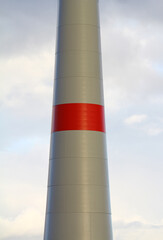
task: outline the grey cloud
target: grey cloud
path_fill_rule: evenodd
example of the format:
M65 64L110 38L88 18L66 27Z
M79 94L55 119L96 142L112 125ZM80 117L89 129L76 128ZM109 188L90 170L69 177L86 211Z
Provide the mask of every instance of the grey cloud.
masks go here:
M39 92L38 94L28 88L27 91L23 92L23 87L21 87L16 98L19 105L11 106L6 106L4 101L4 107L2 104L1 111L1 134L5 136L0 140L1 144L1 149L6 149L6 146L10 146L10 143L19 143L20 139L25 141L25 138L30 138L39 139L43 137L45 139L49 139L50 132L50 128L51 114L52 109L51 105L52 101L52 88L48 87L48 92L43 93ZM12 101L12 95L8 93L8 97L11 97ZM51 82L53 81L51 77Z
M102 32L103 63L104 75L104 82L107 89L120 89L125 94L128 99L130 98L132 101L139 100L141 101L146 99L148 100L154 96L158 95L162 96L163 86L163 74L162 70L163 52L162 42L163 36L162 26L158 25L149 27L147 24L135 23L130 22L131 18L127 21L121 16L119 16L119 19L113 19L109 15L103 17Z
M138 221L139 222L135 221L137 222L130 222L127 227L127 223L124 227L116 228L115 226L114 231L114 238L117 240L124 240L128 239L135 240L133 239L148 240L152 240L156 238L157 239L162 239L163 227L161 225L155 228L155 225L151 225L145 224L145 225Z
M27 1L11 0L5 0L0 2L0 16L1 34L0 47L1 57L15 55L23 53L27 54L32 51L35 52L42 46L48 45L49 50L53 50L54 46L54 39L56 15L56 1L52 0L45 1L31 0Z
M163 10L163 2L160 0L157 1L157 2L153 0L146 0L142 1L140 0L136 1L132 0L105 0L101 1L101 6L103 10L106 14L106 11L107 11L110 16L119 17L117 18L124 16L122 17L128 18L126 17L133 19L137 19L137 20L142 22L143 21L149 24L157 22L163 21L162 8ZM105 6L105 10L102 6L103 5ZM106 5L109 8L106 10Z
M29 236L31 237L27 236L20 236L22 237L17 236L15 237L3 238L3 240L42 240L42 236L41 235L39 236Z
M113 224L116 230L117 229L163 229L163 225L161 224L154 224L144 223L140 221L132 221L127 223L122 221L117 221L113 223Z

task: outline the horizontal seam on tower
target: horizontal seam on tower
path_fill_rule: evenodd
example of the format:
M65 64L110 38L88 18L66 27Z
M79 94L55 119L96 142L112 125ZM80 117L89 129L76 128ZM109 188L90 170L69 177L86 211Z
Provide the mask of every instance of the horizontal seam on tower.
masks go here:
M54 212L50 211L52 212L48 211L50 212L46 212L46 214L66 214L79 213L86 214L84 213L95 214L101 214L112 215L112 213L106 212Z
M100 77L96 77L84 76L71 76L71 78L77 78L75 77L82 78L87 78L85 77L90 78L102 80L104 79ZM67 76L65 77L57 77L54 79L58 80L56 79L69 78Z
M53 105L53 107L57 106L57 105L63 105L63 104L73 104L74 103L75 104L76 102L62 102L62 103L57 103L61 101L58 101ZM84 130L73 130L73 131L84 131ZM85 131L94 131L94 130L85 130ZM78 103L85 103L85 102L78 102ZM104 106L104 105L101 105L101 106ZM91 105L92 103L90 103ZM99 104L100 105L100 104ZM98 131L97 132L98 132Z
M102 159L100 160L104 159L102 160L107 160L107 158L99 157L70 157L72 156L68 157L55 157L51 159L48 160L58 159L59 158L59 159L62 158L91 158Z
M64 186L96 186L103 187L107 188L109 185L110 184L106 185L101 185L103 184L99 185L101 184L56 184L52 185L47 185L49 189L51 187Z
M70 158L88 158L86 159L91 158L97 158L107 160L107 158L97 157L77 157L79 156L75 157L70 157L72 156L68 157L59 157L49 158L49 161L56 159L60 159L65 158L65 159Z
M69 75L65 77L64 76L60 77L57 77L53 79L55 80L63 78L73 78L77 77L86 78L93 78L101 80L103 80L103 78L101 77L89 76L81 75L83 76L76 75L70 76L72 75Z
M83 53L89 52L98 53L100 56L102 54L101 51L87 50L75 50L71 49L73 50L59 51L58 51L54 54L56 55L61 53L74 52L81 52L79 53L85 52Z
M69 102L71 103L64 103L67 104L81 104L81 103L85 104L89 104L93 105L104 106L101 104L95 103L81 102L73 102L75 103ZM62 104L56 104L59 105L64 105ZM55 106L55 105L54 104L54 106Z
M77 131L79 132L80 131L84 132L82 131L91 132L95 132L102 133L106 134L106 132L104 132L96 130L82 129L84 130L80 129L81 130L75 129L71 129L73 130L65 130L55 131L51 133L58 132L63 131L61 132L74 131L72 132ZM62 103L65 104L69 104L67 103ZM55 104L54 106L56 106ZM102 104L102 106L103 106L103 105Z
M65 26L92 26L97 28L100 29L100 26L99 25L91 24L86 24L78 23L74 23L72 24L60 24L56 27L59 28Z
M63 103L59 103L60 101L61 100L56 100L58 101L55 101L54 105L51 107L55 107L57 105L70 104L92 104L99 105L104 107L104 105L96 102L97 103L83 101L82 102L80 101L76 102L78 101L72 102L66 102L64 101ZM83 97L86 98L88 97Z

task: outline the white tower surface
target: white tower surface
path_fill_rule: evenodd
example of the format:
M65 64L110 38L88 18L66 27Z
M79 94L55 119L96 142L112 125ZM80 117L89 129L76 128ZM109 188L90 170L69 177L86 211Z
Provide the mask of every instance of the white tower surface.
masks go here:
M101 64L100 29L98 11L98 0L59 0L58 35L56 53L55 87L54 96L51 141L49 169L48 191L44 237L44 240L112 240L112 233L111 214L108 175L105 126L104 115L103 86Z

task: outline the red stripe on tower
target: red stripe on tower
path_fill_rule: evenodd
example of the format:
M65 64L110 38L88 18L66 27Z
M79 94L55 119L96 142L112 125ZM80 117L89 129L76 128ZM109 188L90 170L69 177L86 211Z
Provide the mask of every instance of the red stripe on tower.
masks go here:
M101 105L85 103L68 103L66 104L61 104L54 106L53 107L52 129L52 132L60 131L75 130L87 130L105 132L104 108L102 105Z

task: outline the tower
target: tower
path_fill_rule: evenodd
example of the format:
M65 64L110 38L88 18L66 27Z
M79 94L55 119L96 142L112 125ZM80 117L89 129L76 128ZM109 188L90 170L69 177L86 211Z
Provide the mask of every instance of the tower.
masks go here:
M59 0L58 32L56 52L56 60L54 98L52 124L50 155L49 168L48 191L45 226L44 236L44 240L112 240L112 232L110 202L108 177L104 114L103 90L101 64L100 31L98 12L98 0Z

